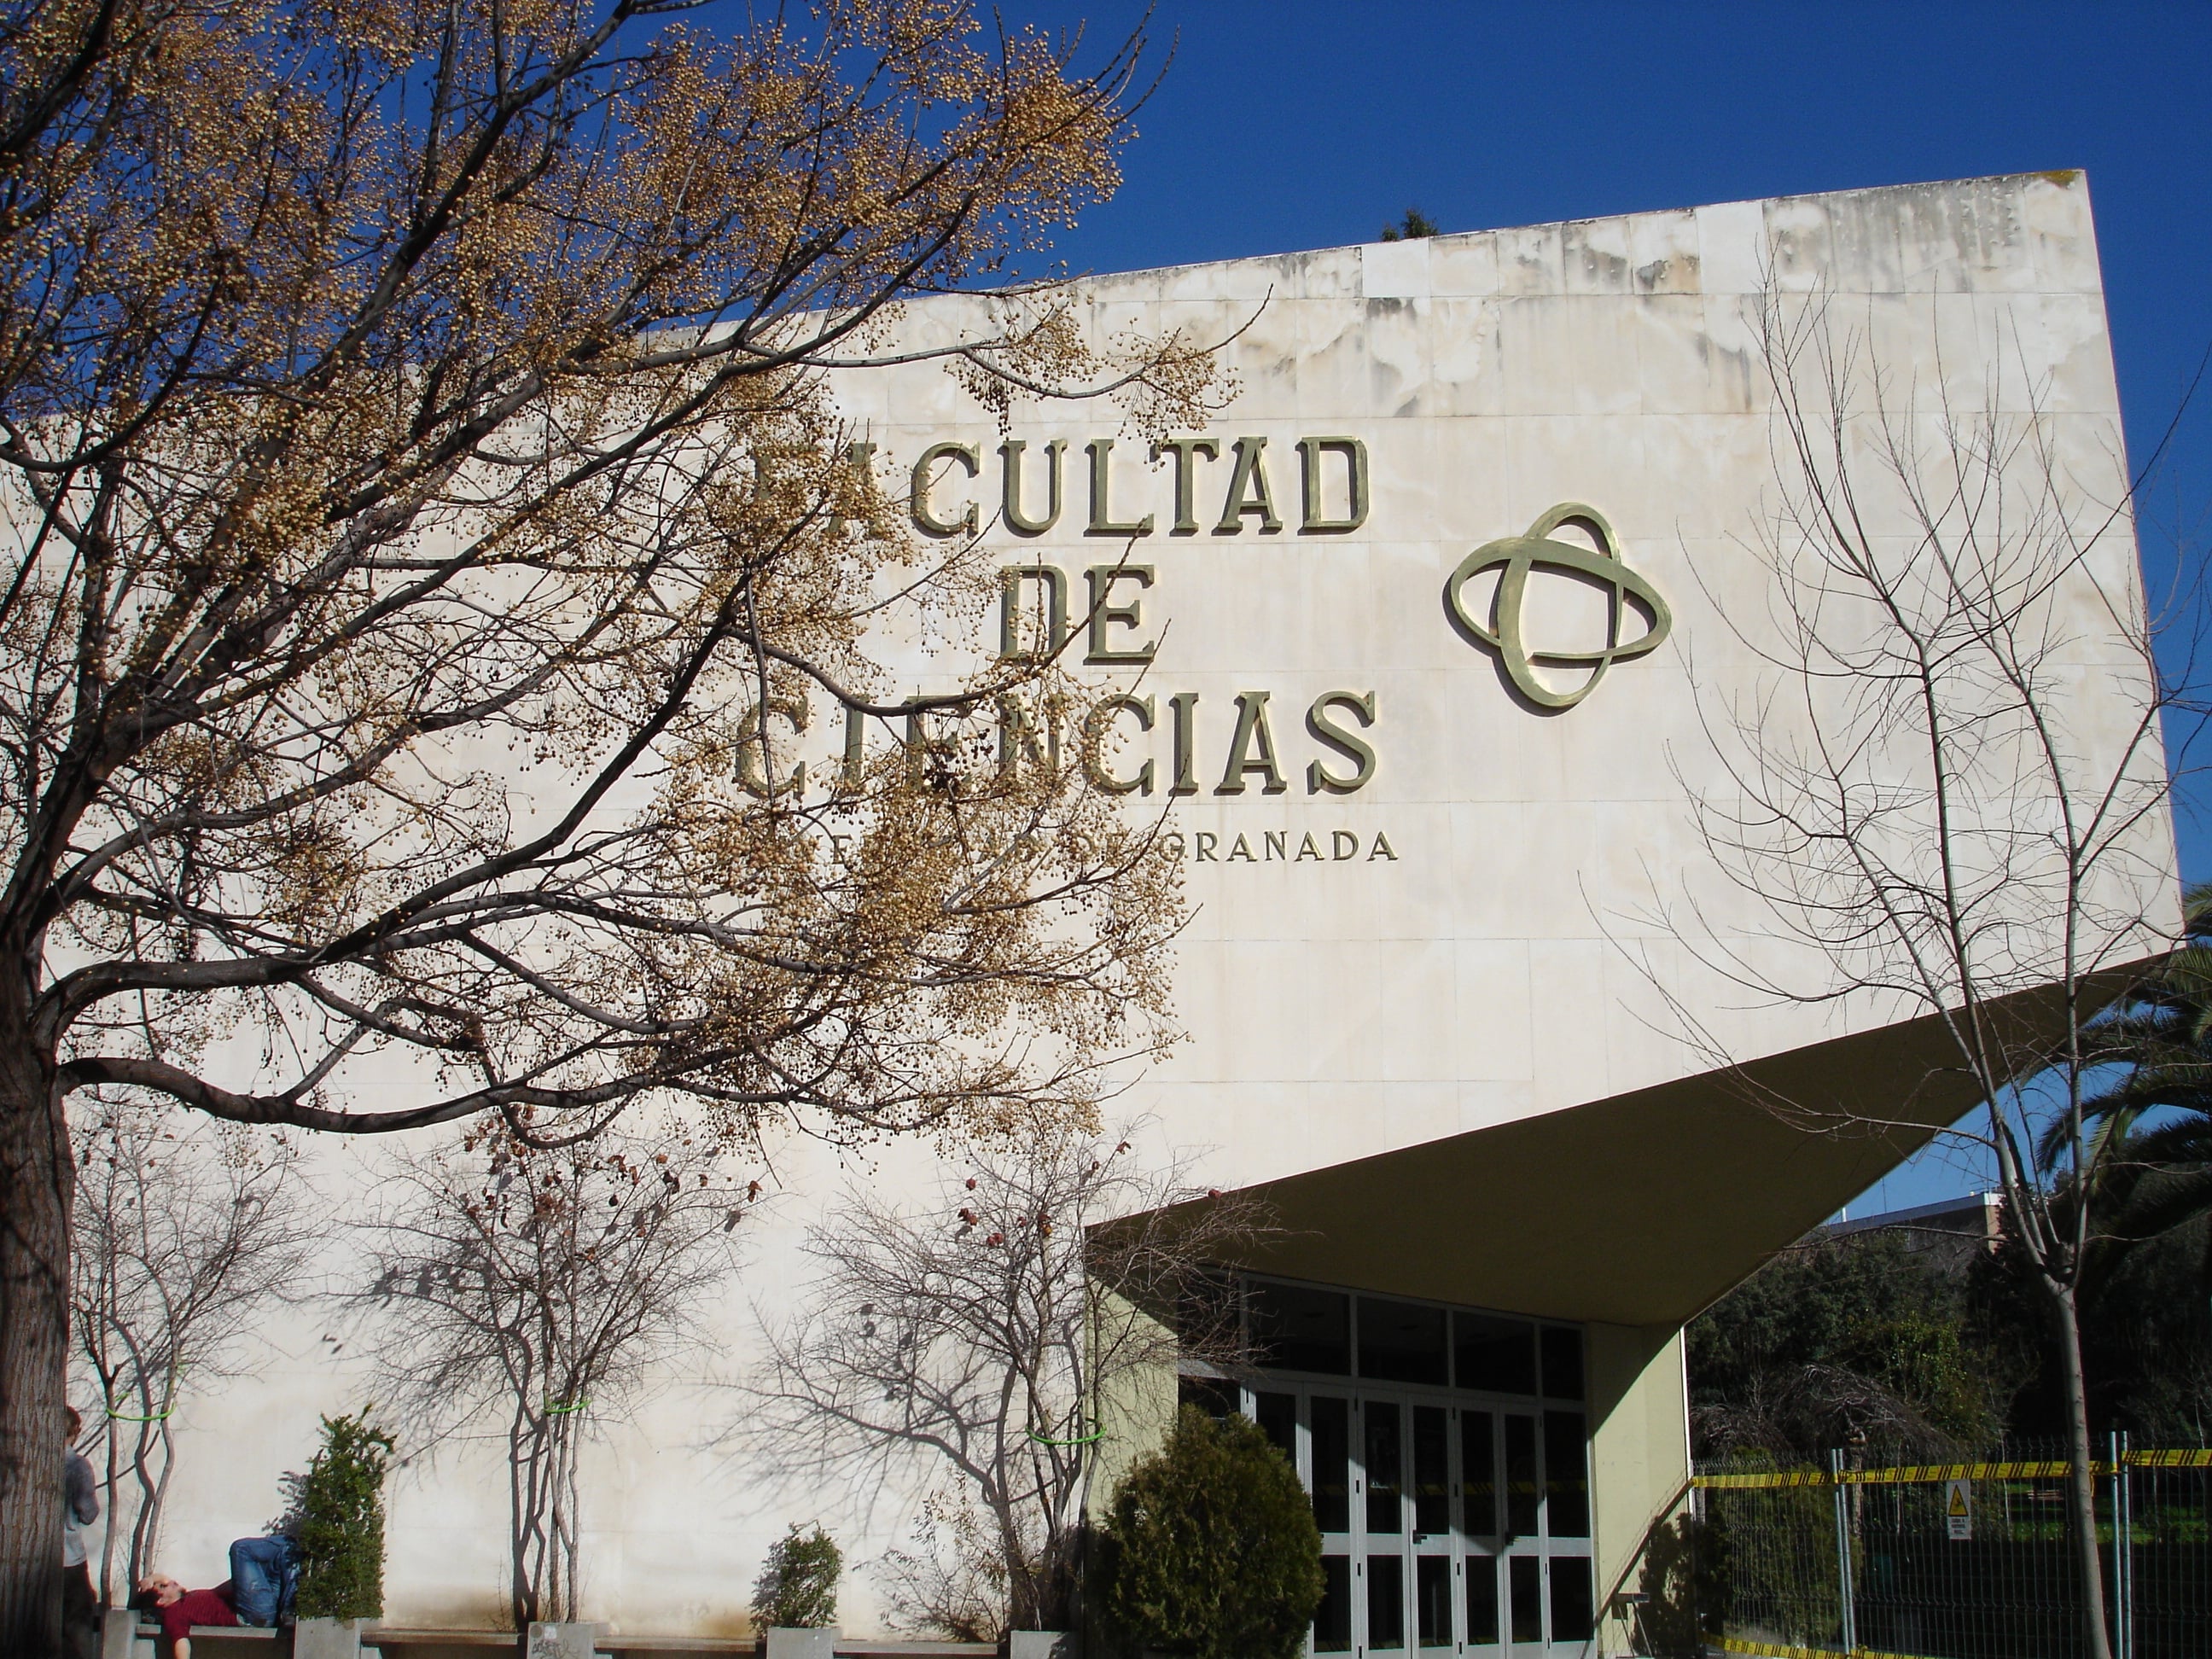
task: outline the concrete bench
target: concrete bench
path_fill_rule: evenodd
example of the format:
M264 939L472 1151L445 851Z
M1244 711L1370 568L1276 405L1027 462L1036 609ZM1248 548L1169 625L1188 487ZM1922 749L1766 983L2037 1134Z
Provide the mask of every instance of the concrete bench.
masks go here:
M153 1659L159 1651L161 1629L158 1622L144 1619L134 1610L109 1608L102 1614L100 1659ZM268 1644L276 1643L281 1632L274 1629L245 1626L194 1626L190 1633L195 1659L222 1659L225 1654L253 1655L258 1659L273 1659Z
M520 1656L524 1639L512 1631L428 1627L392 1627L369 1623L359 1631L359 1653L374 1650L384 1659L479 1659L489 1653ZM602 1630L594 1634L592 1653L608 1659L689 1659L706 1656L729 1656L731 1659L757 1659L763 1649L758 1638L618 1634ZM194 1659L310 1659L291 1630L247 1626L195 1626L191 1632ZM898 1639L872 1640L840 1638L834 1643L836 1659L999 1659L997 1644ZM111 1609L103 1614L101 1659L157 1659L161 1626L129 1609ZM319 1653L311 1659L337 1659L337 1656Z
M292 1629L238 1626L195 1626L188 1632L194 1659L337 1659L336 1656L316 1652L313 1643L301 1643ZM161 1626L131 1609L107 1609L102 1615L100 1659L155 1659L161 1651Z
M511 1632L380 1626L362 1632L362 1650L377 1649L385 1659L476 1659L489 1651L517 1653L521 1640ZM703 1659L707 1656L728 1656L730 1659L758 1659L763 1649L759 1638L750 1637L696 1637L623 1633L601 1631L595 1634L592 1652L607 1659ZM835 1643L836 1659L1000 1659L997 1644L902 1639L840 1639Z

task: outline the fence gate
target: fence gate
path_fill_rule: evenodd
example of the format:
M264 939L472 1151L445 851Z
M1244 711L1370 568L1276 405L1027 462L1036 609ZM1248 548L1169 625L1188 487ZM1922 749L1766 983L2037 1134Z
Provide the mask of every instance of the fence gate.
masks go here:
M1704 1466L1695 1478L1700 1517L1687 1587L1705 1642L1726 1652L1784 1659L2086 1659L2074 1534L2065 1500L2067 1463L2049 1449L2015 1449L1973 1463L1855 1468L1836 1452L1826 1468L1786 1469L1739 1462ZM2097 1468L2097 1534L2115 1659L2203 1659L2212 1655L2212 1449L2141 1449L2116 1436Z

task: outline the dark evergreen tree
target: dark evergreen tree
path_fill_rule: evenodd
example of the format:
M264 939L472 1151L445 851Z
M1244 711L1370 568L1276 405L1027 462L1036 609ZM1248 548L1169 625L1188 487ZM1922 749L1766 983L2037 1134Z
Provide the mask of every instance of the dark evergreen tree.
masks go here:
M1425 239L1441 234L1441 227L1417 207L1409 207L1400 222L1384 226L1379 240L1385 242Z
M1783 1253L1687 1328L1686 1340L1696 1450L1701 1457L1757 1452L1784 1462L1818 1462L1832 1446L1862 1447L1869 1457L1944 1455L1980 1446L2002 1434L2004 1406L2018 1384L2019 1363L2005 1343L1968 1317L1965 1279L1944 1272L1893 1235L1879 1232L1808 1243Z
M2138 1445L2203 1446L2212 1426L2212 1314L2203 1289L2208 1251L2212 1253L2212 1217L2199 1215L2146 1239L2125 1243L2102 1240L2083 1285L2082 1316L2085 1365L2093 1431L2100 1437L2116 1429L2128 1431ZM2035 1340L2039 1308L2030 1267L2010 1240L1969 1273L1969 1316L1978 1334L1991 1343L2010 1340L2017 1362L2013 1389L2003 1407L2010 1433L2030 1439L2051 1438L2063 1431L2063 1393L2046 1343Z
M1291 1464L1255 1425L1238 1415L1214 1420L1195 1407L1185 1407L1164 1449L1137 1465L1117 1487L1103 1534L1098 1603L1105 1625L1131 1653L1152 1652L1188 1659L1294 1659L1304 1651L1307 1632L1323 1592L1320 1540L1310 1502Z

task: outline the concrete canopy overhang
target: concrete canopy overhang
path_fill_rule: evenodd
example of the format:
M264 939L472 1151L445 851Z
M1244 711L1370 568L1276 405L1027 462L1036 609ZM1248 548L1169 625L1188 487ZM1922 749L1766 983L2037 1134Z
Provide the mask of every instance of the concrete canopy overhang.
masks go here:
M1942 1020L1930 1017L1869 1030L1601 1100L1290 1176L1245 1189L1270 1206L1285 1234L1237 1266L1284 1277L1561 1319L1669 1329L1681 1325L1965 1114L1981 1097ZM2063 1030L2053 993L2029 993L1992 1006L2012 1054L2048 1053ZM2102 976L2097 1001L2107 1000L2141 973L2139 967Z

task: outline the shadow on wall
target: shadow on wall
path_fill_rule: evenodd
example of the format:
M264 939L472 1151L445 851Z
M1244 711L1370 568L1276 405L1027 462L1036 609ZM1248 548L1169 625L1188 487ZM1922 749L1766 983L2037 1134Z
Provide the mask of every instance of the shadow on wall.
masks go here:
M1642 1600L1635 1607L1635 1652L1673 1659L1692 1659L1705 1651L1708 1638L1717 1640L1720 1632L1717 1621L1709 1633L1700 1623L1698 1608L1717 1608L1725 1604L1718 1591L1717 1574L1720 1569L1709 1534L1694 1514L1687 1511L1653 1525L1645 1540L1638 1585Z

